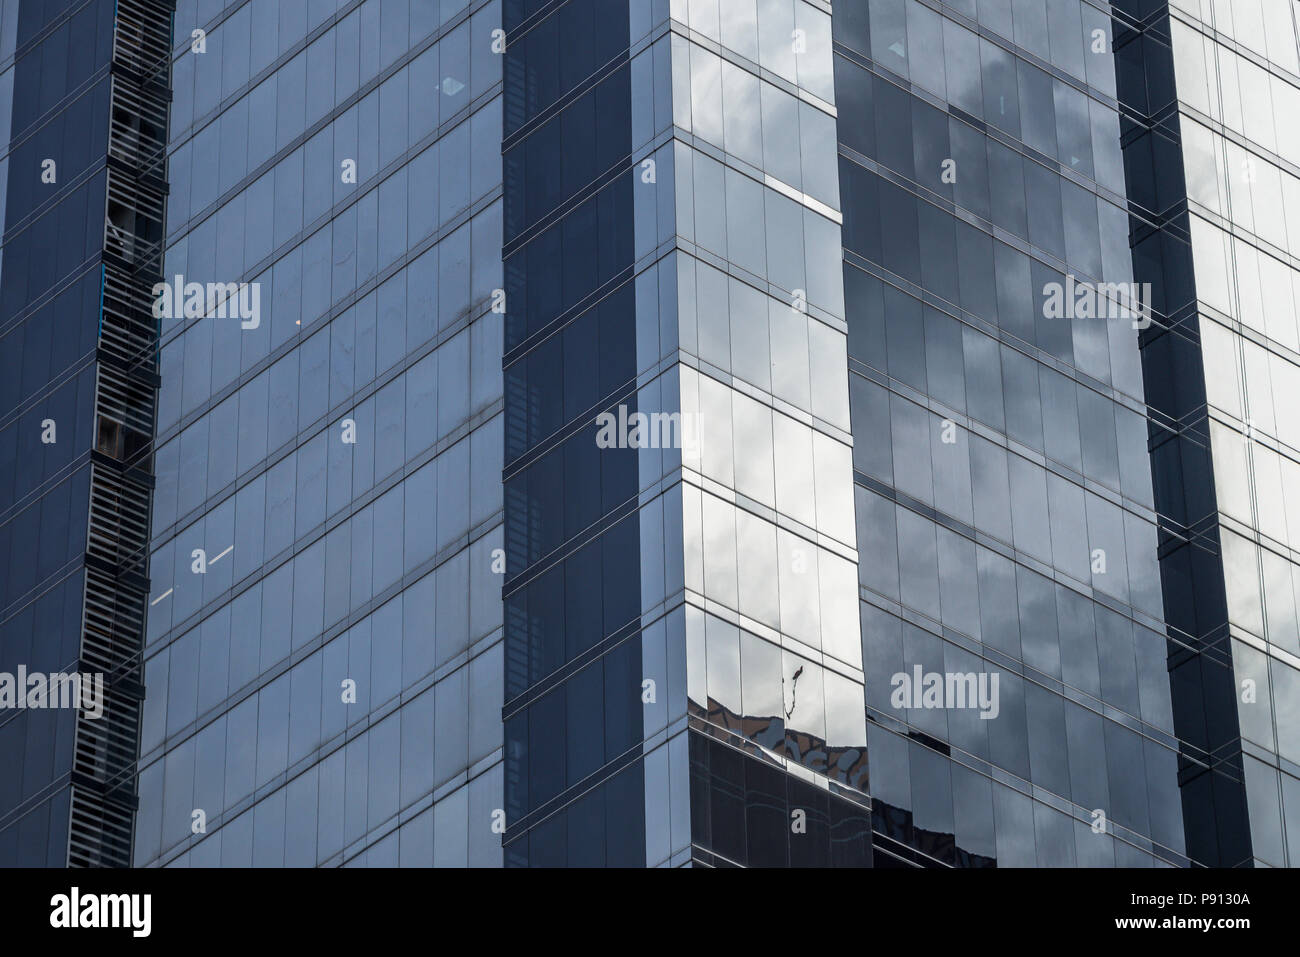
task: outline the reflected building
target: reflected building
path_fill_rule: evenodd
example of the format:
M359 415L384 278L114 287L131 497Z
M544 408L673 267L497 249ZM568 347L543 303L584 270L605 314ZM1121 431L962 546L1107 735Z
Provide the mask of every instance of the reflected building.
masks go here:
M866 729L857 605L845 316L829 7L793 1L732 5L574 0L566 5L508 2L504 90L506 531L506 862L533 866L871 864L870 811L863 764ZM660 431L602 448L600 418L622 423L637 415L683 425L665 442Z
M1293 414L1300 401L1300 134L1293 120L1300 108L1300 57L1295 4L1258 0L1230 4L1177 0L1168 4L1125 2L1126 23L1141 24L1141 33L1126 32L1121 98L1132 111L1124 136L1134 223L1134 263L1154 285L1161 326L1144 333L1143 356L1151 414L1151 446L1161 524L1161 560L1170 632L1174 639L1169 660L1189 856L1209 866L1300 866L1300 428Z
M1057 318L1048 303L1052 291L1134 282L1112 18L1087 2L879 2L836 5L836 62L855 473L872 799L899 812L874 816L877 851L918 850L923 831L955 835L936 863L955 864L958 850L1009 866L1134 866L1187 863L1179 785L1179 749L1166 665L1169 653L1160 573L1159 522L1147 447L1149 422L1137 317L1108 318L1104 307ZM927 673L998 673L1000 708L990 721L970 709L895 706L893 678L919 666Z
M1125 2L1110 10L1072 0L879 0L836 6L836 64L866 681L876 852L919 845L919 829L955 834L955 847L1010 866L1284 865L1300 812L1296 789L1295 559L1286 524L1296 445L1281 410L1297 357L1292 258L1284 238L1289 177L1300 154L1285 121L1297 92L1295 14L1290 3ZM1001 714L984 722L968 710L893 707L889 677L922 665L927 672L999 671ZM1137 281L1143 309L1111 310L1105 299ZM1051 299L1065 289L1078 294L1065 319Z

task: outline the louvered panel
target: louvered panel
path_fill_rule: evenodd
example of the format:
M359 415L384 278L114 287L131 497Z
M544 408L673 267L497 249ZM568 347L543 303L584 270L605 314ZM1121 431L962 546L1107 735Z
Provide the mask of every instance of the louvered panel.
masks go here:
M120 76L114 76L111 80L109 154L131 169L140 178L152 178L161 181L166 151L166 135L167 113L166 104Z
M88 540L88 554L108 562L124 571L133 570L143 571L143 551L147 549L149 521L149 491L137 485L95 462L92 466L91 489L90 528Z
M133 828L131 808L104 801L88 790L74 786L72 790L72 806L68 864L72 867L126 867L130 865Z
M142 656L148 584L151 448L155 419L158 324L152 315L152 286L161 279L166 197L166 147L172 4L158 0L116 0L102 293L94 415L96 456L91 465L89 521L80 664L81 674L104 675L104 713L96 720L79 711L74 742L69 865L123 867L131 863L141 698Z
M100 671L113 681L125 676L139 678L140 636L144 626L145 597L137 591L118 587L113 579L94 567L87 570L82 660L93 670Z
M117 367L101 362L98 367L96 395L96 410L100 417L109 419L145 437L151 436L154 420L154 391L152 387L130 377ZM101 448L105 453L121 459L123 454L119 451L115 454L109 449Z
M133 367L142 365L152 372L154 367L158 328L157 320L153 318L151 288L145 290L139 281L134 281L125 273L112 265L106 265L103 290L103 310L100 334L100 348L121 359Z
M174 4L159 2L155 0L117 0L113 60L136 73L146 82L157 82L164 77L169 64L171 41L171 14Z

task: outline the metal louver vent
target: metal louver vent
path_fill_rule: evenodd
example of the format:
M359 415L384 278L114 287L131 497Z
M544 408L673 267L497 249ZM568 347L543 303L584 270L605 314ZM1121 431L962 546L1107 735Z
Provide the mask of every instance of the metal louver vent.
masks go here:
M95 403L95 455L92 459L80 671L104 676L104 709L97 719L79 711L75 732L68 865L128 867L132 853L142 688L142 656L146 608L153 435L155 417L158 326L151 313L151 289L161 277L166 192L165 169L173 3L156 0L117 0L115 11L107 203L104 238L103 281Z

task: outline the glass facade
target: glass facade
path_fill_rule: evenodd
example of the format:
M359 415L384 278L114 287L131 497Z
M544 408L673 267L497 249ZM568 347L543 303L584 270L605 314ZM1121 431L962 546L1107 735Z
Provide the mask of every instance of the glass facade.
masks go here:
M508 864L626 866L645 864L648 851L645 792L647 771L640 744L657 723L662 738L669 693L664 680L658 706L642 704L643 658L666 662L666 623L642 631L642 543L663 542L661 505L639 510L637 449L597 447L593 412L613 404L636 407L637 293L648 286L634 277L634 208L638 170L631 169L634 88L644 85L646 52L633 69L628 4L582 0L543 10L544 3L507 1L504 27L508 37L504 78L505 280L505 492L507 573L505 591L505 853Z
M1163 116L1160 134L1167 144L1148 152L1171 167L1186 205L1175 208L1160 190L1140 195L1163 234L1148 252L1166 279L1171 330L1178 333L1162 360L1179 369L1194 387L1162 392L1166 412L1196 437L1197 453L1181 455L1185 472L1207 485L1210 492L1187 497L1179 515L1186 538L1213 556L1210 576L1188 562L1177 580L1199 589L1209 576L1208 599L1186 602L1199 612L1187 621L1188 647L1174 673L1181 736L1195 746L1184 800L1189 813L1189 850L1197 860L1219 865L1294 866L1300 863L1300 630L1300 435L1293 411L1300 407L1300 148L1300 134L1293 120L1300 108L1300 59L1294 3L1251 0L1230 4L1196 0L1174 0L1161 14L1158 46L1145 57L1148 73L1164 79L1151 84L1146 114Z
M0 216L0 672L98 666L110 675L106 725L65 710L0 710L0 801L0 864L127 863L143 866L612 866L1083 867L1290 866L1300 858L1300 434L1289 413L1300 400L1300 156L1300 0L200 0L167 4L0 1ZM171 35L157 64L140 52L136 25Z
M123 866L130 863L135 751L141 698L139 650L147 589L147 539L156 376L156 331L148 310L147 293L159 273L166 182L167 74L163 54L170 25L167 9L144 0L114 3L5 1L0 7L0 219L4 223L0 255L0 764L0 864ZM70 695L69 677L92 698ZM57 678L64 690L55 696L45 686Z
M506 337L507 687L507 862L521 864L870 862L861 654L853 592L856 559L853 514L829 9L792 0L760 4L636 3L601 6L590 61L556 67L557 37L586 36L589 4L515 6L506 69L506 278L510 306ZM624 421L644 415L650 432L602 443L601 419Z
M1186 862L1178 773L1179 750L1166 667L1167 648L1139 330L1129 318L1056 317L1046 300L1053 285L1133 283L1112 22L1100 9L1079 0L956 1L874 0L868 5L836 4L836 66L862 624L873 820L878 850L908 848L938 862L1027 866L1148 866ZM998 675L1000 704L995 717L897 695L893 676L920 673Z
M0 525L0 670L13 675L21 664L47 674L72 665L78 657L94 408L96 327L103 231L93 212L105 203L109 78L113 24L100 10L70 2L38 10L36 4L6 2L0 20L0 138L4 145L4 241L0 251ZM65 709L0 711L0 754L20 756L21 774L5 774L0 785L0 860L33 866L66 864L74 713ZM41 182L42 159L54 159L54 183ZM54 443L42 443L43 421L54 421ZM74 29L85 48L74 58L68 52Z
M862 663L854 585L858 576L852 480L844 284L840 273L841 222L835 131L836 106L829 4L763 0L754 3L673 3L672 63L678 290L678 357L683 411L699 420L699 443L682 456L682 519L685 543L687 674L691 726L715 740L692 742L692 786L714 798L692 802L692 838L700 863L757 865L810 861L862 866L871 864ZM719 771L729 765L746 769L729 786L743 796L744 818L739 827L718 803ZM707 773L714 785L706 792L697 780Z
M501 281L500 56L494 48L500 2L189 2L176 10L166 275L190 282L258 283L260 316L163 319L152 558L135 861L136 866L493 865L502 857L492 815L500 806L502 658L499 548L502 544L501 315L491 307Z

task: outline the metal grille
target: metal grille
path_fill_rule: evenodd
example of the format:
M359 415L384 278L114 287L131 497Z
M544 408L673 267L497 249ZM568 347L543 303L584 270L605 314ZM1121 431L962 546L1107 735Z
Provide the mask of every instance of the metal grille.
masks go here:
M105 227L105 252L123 260L120 265L135 274L146 272L156 274L160 270L163 226L164 195L144 182L129 178L110 165L107 175L108 206Z
M169 60L172 32L171 18L176 4L165 0L118 0L116 7L113 63L136 74L143 85L162 85L165 89L169 82Z
M103 309L99 345L100 350L132 368L143 366L152 371L157 339L157 323L152 316L152 298L149 291L123 271L106 265L103 286Z
M111 84L111 109L109 155L131 169L140 171L141 176L155 179L160 189L166 184L163 177L166 149L167 103L152 92L144 92L135 84L115 75Z
M87 569L87 599L85 605L84 634L81 659L84 666L112 677L140 677L139 636L144 624L145 598L131 590L116 588L113 577L93 566Z
M120 575L133 571L143 577L148 542L149 488L124 477L118 470L95 461L91 467L90 498L90 516L87 554L107 563Z
M95 401L95 456L92 460L80 672L104 677L104 712L96 720L79 711L74 737L69 866L129 866L132 852L142 687L142 652L146 608L153 435L155 417L158 326L151 310L153 285L161 279L166 193L166 152L173 3L156 0L118 0L115 10L102 301Z
M111 809L102 801L96 800L89 790L81 788L75 784L72 788L69 867L129 867L132 841L133 816L130 811L120 812L115 808Z

